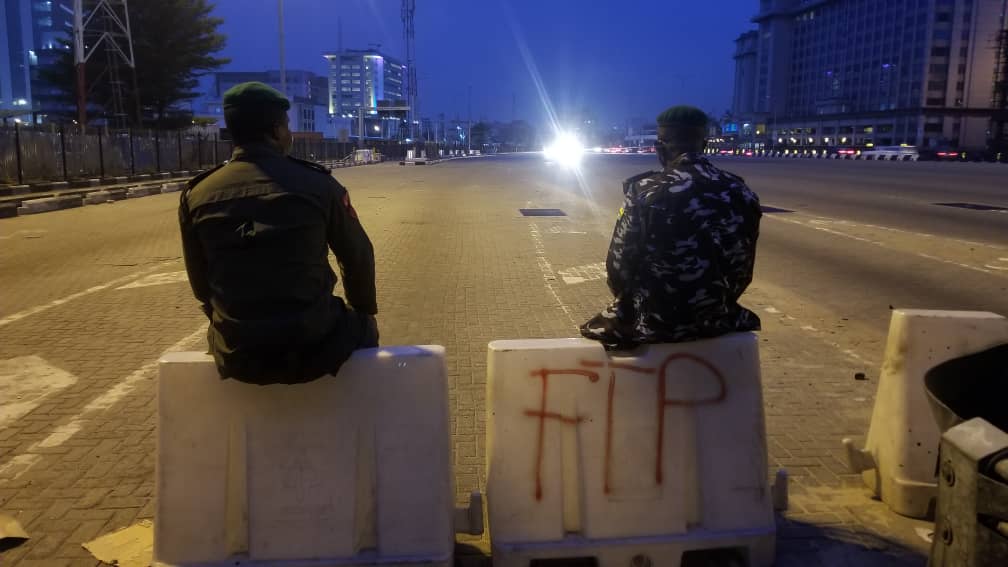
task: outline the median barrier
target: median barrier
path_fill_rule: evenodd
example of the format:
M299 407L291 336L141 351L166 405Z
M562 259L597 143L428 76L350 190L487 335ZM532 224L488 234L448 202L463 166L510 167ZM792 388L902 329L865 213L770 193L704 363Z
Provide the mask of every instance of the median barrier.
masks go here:
M157 194L161 192L161 185L144 185L142 186L137 186L128 188L126 194L126 198L135 198L149 196L153 194Z
M100 185L101 180L96 178L90 179L80 179L71 181L68 183L68 187L75 188L94 187Z
M0 196L12 196L16 195L27 194L31 192L31 187L28 185L21 184L23 185L9 185L0 187Z
M84 195L84 204L89 205L105 203L109 201L119 201L127 198L127 188L109 188L111 189L106 189L89 192Z
M909 517L926 518L933 514L937 492L936 471L941 432L928 403L924 379L927 371L943 362L1008 342L1008 318L988 312L895 309L892 315L876 398L864 448L858 450L850 438L843 439L850 471L861 472L866 485L895 512Z
M34 214L44 212L79 207L83 205L83 198L79 195L68 195L64 196L58 196L28 200L23 201L17 209L17 215Z
M494 565L500 567L579 560L578 564L678 566L686 556L731 548L755 566L771 565L775 554L774 500L784 507L787 478L782 474L772 490L767 479L767 451L756 335L749 333L687 343L647 345L630 352L608 354L598 342L581 339L508 340L488 344L487 404L487 506Z
M405 346L356 351L337 374L303 384L258 386L219 378L213 359L205 353L167 353L161 358L157 398L158 410L154 564L253 565L282 561L348 565L401 564L452 565L455 526L463 519L472 533L482 532L482 511L455 511L451 460L447 376L443 346Z
M177 182L174 182L162 184L160 188L160 193L166 193L177 192L182 190L186 183L181 181Z

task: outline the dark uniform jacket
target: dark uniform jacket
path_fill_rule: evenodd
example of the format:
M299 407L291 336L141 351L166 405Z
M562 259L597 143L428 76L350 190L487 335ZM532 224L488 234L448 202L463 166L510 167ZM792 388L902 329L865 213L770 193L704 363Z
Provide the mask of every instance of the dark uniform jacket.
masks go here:
M185 263L192 289L210 320L208 340L222 377L232 377L251 382L299 382L335 371L361 342L363 314L377 313L373 248L351 205L347 191L320 165L284 156L271 146L257 144L238 147L229 162L192 180L182 194L179 212ZM343 273L346 296L352 311L333 292L337 279L327 258L331 248Z
M731 332L756 330L761 327L757 315L739 305L737 301L752 279L761 210L758 198L739 177L719 169L698 154L683 154L667 165L664 171L643 173L624 182L625 201L615 228L606 262L608 285L615 299L606 309L580 327L582 335L603 342L609 349L627 349L643 343L679 342L719 336Z

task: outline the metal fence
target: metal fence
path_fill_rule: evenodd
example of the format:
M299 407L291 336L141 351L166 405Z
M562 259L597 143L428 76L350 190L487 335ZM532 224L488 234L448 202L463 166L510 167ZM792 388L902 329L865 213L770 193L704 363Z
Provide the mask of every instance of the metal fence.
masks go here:
M12 127L0 127L0 183L30 183L34 182L123 176L170 171L203 169L225 159L231 153L231 142L187 131L121 130L91 129L84 131L74 128L53 127L49 128L24 127L16 124Z
M0 126L0 184L25 184L38 182L112 177L175 171L191 171L211 167L227 159L233 149L230 141L192 131L124 130L89 129L85 131L70 127L31 127L15 124L11 126ZM296 138L290 154L304 160L330 163L346 159L358 147L355 141L341 141L318 138ZM408 149L424 150L430 159L464 149L460 144L406 144L393 140L366 140L362 147L376 151L387 159L404 159Z

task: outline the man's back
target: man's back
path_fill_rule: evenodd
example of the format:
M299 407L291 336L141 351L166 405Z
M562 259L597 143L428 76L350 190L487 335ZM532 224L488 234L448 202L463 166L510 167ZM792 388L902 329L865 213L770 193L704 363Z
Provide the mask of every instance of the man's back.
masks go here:
M720 170L696 154L682 154L662 171L643 174L626 181L624 207L615 229L606 264L609 285L615 299L608 310L584 325L583 334L621 348L643 343L676 342L718 336L729 332L759 329L759 318L736 301L751 281L760 216L759 199L739 177Z
M356 218L345 190L321 167L288 158L265 145L250 145L237 149L231 162L202 178L196 178L183 198L180 209L187 266L194 291L211 320L209 341L223 373L254 374L263 366L278 365L271 370L283 373L302 365L305 351L322 349L334 331L334 322L347 311L341 299L332 295L336 279L327 258L331 246L348 278L344 283L348 301L362 313L376 313L372 246Z

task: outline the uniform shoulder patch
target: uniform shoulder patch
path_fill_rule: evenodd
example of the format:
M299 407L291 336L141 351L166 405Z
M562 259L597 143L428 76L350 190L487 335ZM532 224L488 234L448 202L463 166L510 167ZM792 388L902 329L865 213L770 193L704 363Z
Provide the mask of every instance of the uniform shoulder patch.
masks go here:
M192 178L187 182L187 187L192 188L201 181L210 175L223 167L229 163L229 160L223 162L212 168L203 172Z
M298 164L328 175L332 174L331 173L331 169L326 167L322 165L311 161L295 158L291 156L287 156L287 160L288 159Z
M625 179L623 183L624 194L629 196L639 182L660 173L656 171L647 171Z

